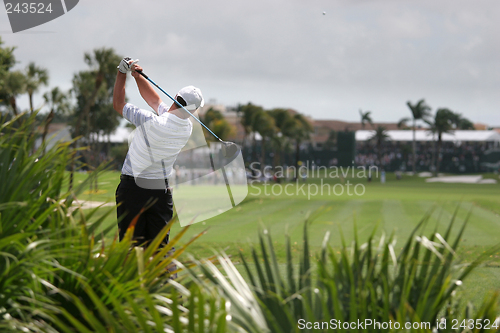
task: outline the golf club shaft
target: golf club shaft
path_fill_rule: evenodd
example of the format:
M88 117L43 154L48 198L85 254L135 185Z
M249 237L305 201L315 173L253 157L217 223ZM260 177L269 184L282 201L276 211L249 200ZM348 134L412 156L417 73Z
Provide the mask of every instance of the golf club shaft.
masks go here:
M208 131L217 139L221 142L224 142L214 133L200 120L196 117L182 105L174 98L164 90L152 80L142 71L136 71L162 92L166 95L180 107L183 109L190 115Z

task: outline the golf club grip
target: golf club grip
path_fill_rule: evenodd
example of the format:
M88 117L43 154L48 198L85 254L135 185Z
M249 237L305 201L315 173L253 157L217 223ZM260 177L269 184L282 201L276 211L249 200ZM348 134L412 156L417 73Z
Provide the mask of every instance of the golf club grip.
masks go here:
M149 79L149 77L141 70L136 70L137 74L138 72L139 74L147 79Z

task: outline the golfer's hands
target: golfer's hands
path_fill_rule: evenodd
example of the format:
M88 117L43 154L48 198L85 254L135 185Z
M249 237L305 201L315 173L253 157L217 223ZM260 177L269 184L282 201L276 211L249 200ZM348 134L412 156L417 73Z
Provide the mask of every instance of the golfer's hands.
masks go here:
M137 72L142 72L143 70L144 69L140 66L134 63L131 68L131 75L135 78L137 78L141 75Z
M132 66L138 62L140 60L132 60L132 58L128 57L124 57L120 62L120 63L117 68L121 73L126 74L126 73L131 71L132 70Z

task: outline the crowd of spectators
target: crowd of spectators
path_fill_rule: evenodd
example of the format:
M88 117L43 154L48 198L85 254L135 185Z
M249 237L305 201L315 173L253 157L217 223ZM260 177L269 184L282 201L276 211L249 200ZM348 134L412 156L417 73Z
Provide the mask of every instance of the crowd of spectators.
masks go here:
M448 142L443 142L440 153L435 153L435 142L427 142L423 143L417 142L416 147L416 167L417 171L434 171L436 161L439 157L440 171L445 172L477 172L482 171L481 163L485 152L489 149L493 148L494 144L485 142L458 143ZM358 143L356 149L355 164L366 166L375 165L387 171L410 171L412 168L412 143L387 142L382 145L380 162L378 156L377 147L370 143Z

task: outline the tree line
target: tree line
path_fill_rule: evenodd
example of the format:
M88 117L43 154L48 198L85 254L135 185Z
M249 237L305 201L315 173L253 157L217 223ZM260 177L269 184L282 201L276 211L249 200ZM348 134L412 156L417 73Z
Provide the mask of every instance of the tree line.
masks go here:
M111 48L100 48L84 54L84 61L89 68L73 74L72 87L67 91L63 91L58 87L51 88L48 92L43 95L43 103L50 111L45 115L37 114L37 122L35 127L42 128L41 133L42 142L41 147L45 150L45 141L51 122L55 119L64 120L70 127L72 138L81 138L80 142L88 149L80 149L79 153L89 167L97 167L100 163L99 154L104 143L98 137L108 137L107 143L109 146L109 138L119 125L120 121L120 115L113 111L112 95L116 73L116 66L122 58ZM47 69L39 66L31 61L24 70L13 70L17 62L14 53L15 47L5 47L0 37L0 108L6 117L15 117L21 113L17 101L20 96L28 94L29 100L29 113L32 114L42 108L35 109L34 94L49 83L49 73ZM75 168L75 159L73 159L70 167L73 172ZM78 141L73 141L73 148L77 147ZM73 176L69 179L72 185Z
M238 105L235 110L239 117L240 123L243 129L243 133L242 146L251 146L251 160L260 162L261 169L265 168L266 147L271 148L274 153L272 165L275 166L282 165L284 158L284 152L291 150L293 146L295 150L295 163L297 168L300 160L300 147L303 142L308 139L313 129L311 122L303 115L292 110L283 108L275 108L267 111L263 107L250 103ZM214 131L218 135L223 139L230 138L234 129L228 129L230 126L223 123L225 121L221 113L217 110L209 109L204 116L205 123L209 125ZM260 156L257 156L257 149L258 141L260 141ZM260 135L261 139L257 140L257 133ZM208 134L206 139L211 139ZM217 119L215 123L213 119Z
M107 137L108 146L110 136L120 124L120 115L113 111L112 96L117 64L122 57L111 48L100 48L84 54L84 61L89 68L73 74L71 90L63 91L57 86L43 94L43 101L49 112L45 115L38 114L43 148L50 123L55 119L62 119L70 126L73 139L81 136L83 145L89 148L79 151L87 164L93 167L99 166L99 155L104 143L98 138ZM260 161L261 168L265 167L266 147L274 151L272 166L282 165L285 151L295 150L295 167L300 163L300 145L309 139L314 127L305 116L289 109L279 108L266 110L260 106L249 103L235 107L244 131L242 145L251 147L251 161ZM0 36L0 108L8 115L17 116L20 112L17 101L21 95L27 95L29 100L29 114L35 111L34 93L49 85L49 71L31 62L22 70L13 70L17 62L14 55L15 47L4 46ZM415 133L418 122L424 122L436 136L433 164L437 173L439 169L439 160L437 156L441 150L443 134L458 129L474 129L472 122L447 108L439 108L433 117L430 107L422 99L416 103L406 102L412 116L403 118L398 123L399 128L413 130L412 154L412 169L415 173L416 149ZM210 107L201 119L222 139L233 138L237 130L224 117L222 113ZM382 143L388 139L387 130L382 126L374 126L370 111L359 110L363 130L368 122L375 131L372 140L376 143L379 162ZM335 133L331 134L324 146L331 146L335 141ZM260 156L256 156L258 141L260 141ZM75 170L75 162L71 163L71 171ZM260 134L261 140L256 139L256 133ZM207 133L206 140L213 140ZM73 147L77 147L76 140Z

